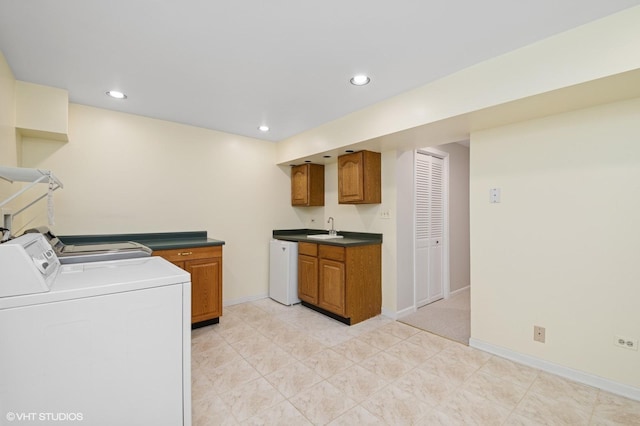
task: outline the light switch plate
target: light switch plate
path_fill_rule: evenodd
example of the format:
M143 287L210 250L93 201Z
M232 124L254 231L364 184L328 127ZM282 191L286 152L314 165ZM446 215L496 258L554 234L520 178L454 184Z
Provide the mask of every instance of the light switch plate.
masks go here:
M491 188L490 191L490 203L500 203L501 199L501 192L500 188Z

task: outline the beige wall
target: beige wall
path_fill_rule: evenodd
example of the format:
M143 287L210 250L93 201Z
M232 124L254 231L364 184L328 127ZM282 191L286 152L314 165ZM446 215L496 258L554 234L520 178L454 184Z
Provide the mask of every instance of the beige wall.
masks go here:
M383 153L383 205L339 205L337 201L337 165L335 161L326 165L326 205L318 208L295 208L290 205L289 166L275 166L275 144L269 142L158 120L79 105L71 104L69 108L69 142L26 137L22 141L20 166L50 169L62 180L65 188L55 193L55 224L51 227L58 235L187 231L206 230L210 237L224 240L224 304L264 297L268 291L268 240L273 229L310 227L322 229L328 227L327 218L333 216L338 230L384 233L383 258L383 304L386 311L395 313L395 187L395 151ZM14 229L15 235L29 227L46 224L45 205L25 211L23 229ZM380 219L381 209L390 210L393 219Z
M469 223L469 148L457 143L451 143L434 147L449 154L449 238L450 274L450 291L454 292L470 285L470 261L469 254L470 250Z
M13 74L6 61L1 51L0 54L0 165L15 167L17 163L16 134L15 127L15 80ZM0 192L2 189L5 185L0 184Z
M22 166L52 169L65 185L63 189L55 193L56 224L52 227L59 235L187 231L204 230L213 238L224 240L224 300L226 304L267 295L268 277L268 243L272 229L302 226L290 205L290 188L288 170L275 166L275 148L274 143L143 117L72 104L69 111L69 142L24 138L22 146Z
M636 339L640 338L640 284L640 265L638 261L640 202L640 120L640 99L634 99L474 133L471 138L471 334L476 343L485 343L634 387L637 396L640 385L640 352L618 348L613 345L614 335L618 334ZM533 342L533 325L546 327L546 344ZM487 202L491 187L501 187L502 202L494 205Z
M64 141L68 141L68 112L69 98L67 90L19 81L15 81L15 126L23 136L43 138Z
M18 164L16 134L15 125L15 80L13 74L6 61L1 51L0 54L0 166L7 166L14 167ZM4 201L8 197L16 192L10 183L0 179L0 201ZM9 212L10 205L6 205L0 208L0 226L4 225L3 212Z

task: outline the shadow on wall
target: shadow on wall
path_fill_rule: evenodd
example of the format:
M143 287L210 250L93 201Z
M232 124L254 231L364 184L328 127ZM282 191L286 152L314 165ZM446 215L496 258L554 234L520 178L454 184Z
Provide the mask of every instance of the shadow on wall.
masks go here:
M24 137L18 140L18 159L19 167L38 168L43 162L68 143L68 142L47 139L43 139L27 137Z

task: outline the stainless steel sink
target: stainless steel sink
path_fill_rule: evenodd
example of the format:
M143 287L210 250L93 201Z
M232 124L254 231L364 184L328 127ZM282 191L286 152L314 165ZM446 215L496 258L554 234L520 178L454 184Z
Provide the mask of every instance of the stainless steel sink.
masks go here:
M321 234L316 234L314 235L307 235L307 238L312 239L326 240L329 239L339 239L344 237L341 235Z

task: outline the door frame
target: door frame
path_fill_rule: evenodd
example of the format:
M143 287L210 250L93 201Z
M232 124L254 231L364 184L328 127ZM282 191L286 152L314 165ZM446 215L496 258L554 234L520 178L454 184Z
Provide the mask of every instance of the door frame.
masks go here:
M413 269L413 312L417 311L418 307L417 284L416 269L417 265L416 258L417 242L416 233L416 216L415 212L416 208L416 169L417 155L420 153L436 157L442 159L444 163L443 201L444 242L443 253L443 299L448 299L450 296L450 245L449 214L449 182L450 180L449 153L429 147L417 149L413 151L413 247L412 257Z

